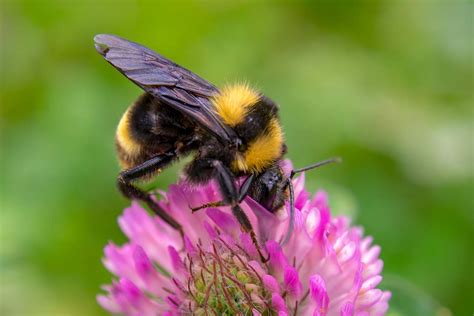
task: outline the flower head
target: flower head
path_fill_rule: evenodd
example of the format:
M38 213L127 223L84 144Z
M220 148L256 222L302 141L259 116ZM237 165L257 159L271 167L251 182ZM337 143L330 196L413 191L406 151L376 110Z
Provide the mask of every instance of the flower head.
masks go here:
M238 223L228 207L208 208L192 214L190 208L219 200L220 195L215 184L211 183L197 188L190 186L183 181L170 187L167 193L161 192L163 199L157 202L165 210L182 224L185 234L184 238L159 218L148 214L139 204L133 203L119 219L119 225L130 241L121 247L111 243L105 247L104 266L119 278L111 284L103 287L107 294L97 296L99 304L109 312L127 315L269 315L383 315L386 311L391 293L377 288L382 279L380 275L384 263L379 259L380 247L372 245L372 237L364 237L361 228L351 227L347 217L331 217L326 193L318 192L312 199L304 187L304 175L293 181L295 189L295 220L293 232L288 242L281 245L289 225L288 206L279 214L272 214L248 197L240 204L248 216L269 259L267 263L262 263L249 235L242 232Z

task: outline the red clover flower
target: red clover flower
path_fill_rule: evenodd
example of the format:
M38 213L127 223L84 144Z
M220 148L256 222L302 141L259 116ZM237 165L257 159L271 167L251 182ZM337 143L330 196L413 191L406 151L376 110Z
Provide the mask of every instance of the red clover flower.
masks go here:
M214 182L196 188L183 181L171 186L167 192L161 192L162 199L156 201L183 226L185 234L184 238L159 218L151 215L135 202L119 218L119 225L130 241L120 247L110 242L105 248L104 266L119 278L103 288L107 293L97 297L99 304L111 313L136 316L167 315L312 315L384 315L387 310L391 293L377 288L382 279L381 272L384 263L379 259L380 247L372 244L372 237L364 237L361 228L351 226L346 216L331 217L327 194L320 190L312 199L304 187L304 174L293 180L295 191L295 217L294 230L288 242L281 246L289 224L288 205L278 214L272 214L249 197L240 205L249 217L269 261L263 264L248 234L242 232L238 223L227 207L207 208L193 214L189 208L218 200L220 195Z

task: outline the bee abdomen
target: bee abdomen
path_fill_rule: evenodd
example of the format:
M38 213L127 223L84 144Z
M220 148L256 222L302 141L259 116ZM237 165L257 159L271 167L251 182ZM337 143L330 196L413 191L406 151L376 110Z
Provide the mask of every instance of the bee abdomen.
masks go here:
M116 133L116 148L120 164L122 168L127 169L138 165L146 161L156 155L176 149L183 139L188 138L194 131L193 126L184 118L182 114L161 102L149 94L145 93L138 98L127 110L123 115L118 125Z
M123 115L118 125L116 133L116 147L119 161L123 168L128 168L133 165L135 160L139 156L142 151L142 147L133 137L130 126L131 109L132 105Z

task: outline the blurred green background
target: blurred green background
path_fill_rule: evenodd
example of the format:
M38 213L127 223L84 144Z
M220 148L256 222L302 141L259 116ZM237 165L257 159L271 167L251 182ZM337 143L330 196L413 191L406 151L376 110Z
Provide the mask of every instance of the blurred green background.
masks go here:
M329 191L334 211L349 214L383 247L381 256L385 262L383 287L393 291L391 315L471 315L474 310L473 238L474 234L473 173L473 1L383 1L223 2L61 1L1 1L1 231L1 288L0 315L105 315L94 300L100 285L109 282L111 277L101 264L102 248L110 239L120 243L125 240L116 223L117 217L128 202L119 195L114 184L118 169L114 149L114 130L120 116L140 91L103 60L94 49L93 36L98 33L113 33L144 44L194 71L218 85L237 80L250 82L280 104L290 157L297 167L335 155L344 157L343 165L327 167L307 174L310 189L324 188ZM180 166L175 166L154 184L163 189L176 178Z

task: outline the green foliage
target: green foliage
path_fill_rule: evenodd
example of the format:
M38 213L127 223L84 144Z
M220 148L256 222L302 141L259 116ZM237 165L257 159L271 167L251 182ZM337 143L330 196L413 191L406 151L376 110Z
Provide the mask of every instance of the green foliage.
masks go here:
M473 211L472 134L472 3L461 1L372 1L230 2L62 1L11 1L1 3L1 131L1 246L1 287L0 314L5 315L104 315L94 298L101 284L111 280L100 261L103 247L110 239L119 243L125 240L116 223L117 216L128 203L117 193L114 183L118 168L115 162L113 138L115 126L126 107L141 91L120 75L95 52L92 39L96 33L113 33L147 45L219 85L235 80L247 80L279 103L291 159L299 166L340 154L345 163L309 173L307 178L312 188L327 188L337 212L349 212L381 246L387 277L382 285L394 291L392 315L455 315L466 315L474 311L468 298L474 292L472 240L474 223ZM176 178L178 167L168 171L155 183L162 190Z

